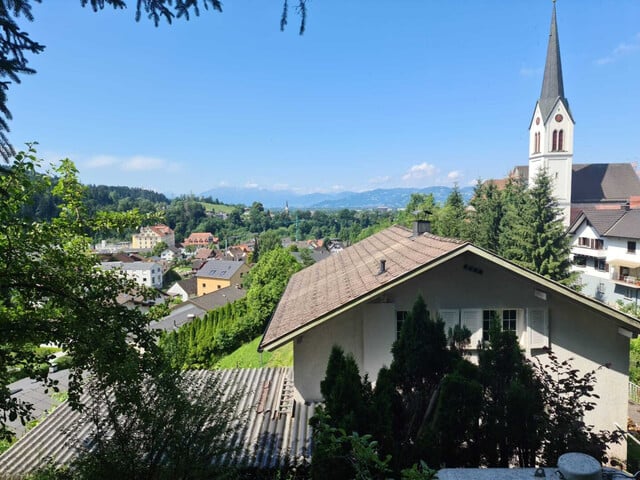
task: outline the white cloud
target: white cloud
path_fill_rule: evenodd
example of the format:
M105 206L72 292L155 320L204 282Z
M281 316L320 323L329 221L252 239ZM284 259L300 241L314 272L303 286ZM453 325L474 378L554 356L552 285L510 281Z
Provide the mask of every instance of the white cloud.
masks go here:
M449 172L447 175L447 179L454 182L459 180L462 176L462 172L458 170L456 170Z
M637 33L630 42L623 42L619 44L616 48L614 48L610 54L604 57L595 60L595 65L606 65L614 62L618 60L622 57L631 54L635 52L640 51L640 33Z
M252 182L248 182L243 186L246 188L250 188L254 189L259 188L259 185L256 183Z
M160 158L141 155L136 155L129 157L118 157L110 155L94 155L82 163L82 168L93 169L104 169L108 168L128 172L148 172L152 171L177 172L181 170L180 164L168 161L164 159Z
M85 164L86 168L102 168L111 166L120 162L116 157L107 155L98 155L90 158Z
M424 162L417 165L412 166L406 174L401 177L405 181L417 180L424 179L429 177L433 177L438 171L435 165Z
M277 191L288 190L290 189L290 186L287 184L274 184L272 188Z
M147 171L167 169L168 165L165 160L158 158L142 156L134 156L121 161L121 168L126 171Z

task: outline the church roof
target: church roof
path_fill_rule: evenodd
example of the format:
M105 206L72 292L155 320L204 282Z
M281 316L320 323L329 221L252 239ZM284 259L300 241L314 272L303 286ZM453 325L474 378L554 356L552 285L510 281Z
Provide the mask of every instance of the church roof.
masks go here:
M599 164L572 164L571 204L595 204L607 202L614 202L621 203L627 201L632 196L640 195L640 179L631 163L603 163ZM528 179L529 166L517 166L512 173Z
M554 3L553 8L547 53L542 88L539 103L540 109L545 122L553 110L558 100L561 100L571 116L569 108L568 102L564 95L564 91L562 69L558 33L556 19L556 9Z
M571 203L610 202L626 202L631 196L640 195L640 180L633 167L630 163L612 163L608 164L573 164L573 169L571 193Z

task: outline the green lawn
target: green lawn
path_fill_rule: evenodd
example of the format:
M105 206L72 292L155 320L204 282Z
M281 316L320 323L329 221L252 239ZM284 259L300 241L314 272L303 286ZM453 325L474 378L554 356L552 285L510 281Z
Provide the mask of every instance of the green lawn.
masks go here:
M219 204L214 204L206 202L199 202L205 209L207 212L213 210L216 212L223 213L230 213L235 207L231 205Z
M293 366L293 348L291 343L284 346L273 352L264 352L261 354L256 351L261 337L257 337L256 339L240 347L235 351L217 362L215 368L225 369L236 368L251 368L268 367Z

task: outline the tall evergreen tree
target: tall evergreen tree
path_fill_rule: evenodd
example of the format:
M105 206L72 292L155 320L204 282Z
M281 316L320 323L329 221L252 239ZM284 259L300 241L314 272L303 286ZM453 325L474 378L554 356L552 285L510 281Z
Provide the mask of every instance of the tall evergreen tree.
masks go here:
M456 238L463 238L465 230L465 206L463 198L457 183L447 198L443 207L438 212L437 216L435 216L432 228L435 233L442 236Z
M521 214L527 204L527 186L525 180L519 177L510 177L507 181L505 188L502 192L502 201L503 213L499 228L499 240L498 253L504 257L512 260L516 255L519 249L520 239L518 228L524 226L520 221Z
M503 331L500 326L500 318L495 318L491 325L489 346L479 354L479 366L481 379L484 389L484 400L480 433L480 449L487 465L507 467L513 459L517 458L520 466L533 466L542 443L542 427L544 415L544 408L541 385L519 347L518 341L512 331Z
M499 252L500 230L500 226L503 215L502 195L494 183L491 181L484 183L479 179L473 192L475 193L470 203L474 210L468 216L467 238L476 245L494 252Z
M563 223L560 209L552 193L553 189L552 180L547 171L542 169L536 178L533 186L525 192L525 202L518 216L513 219L511 237L513 242L508 251L502 253L508 258L523 266L551 279L570 285L576 282L570 270L570 243Z

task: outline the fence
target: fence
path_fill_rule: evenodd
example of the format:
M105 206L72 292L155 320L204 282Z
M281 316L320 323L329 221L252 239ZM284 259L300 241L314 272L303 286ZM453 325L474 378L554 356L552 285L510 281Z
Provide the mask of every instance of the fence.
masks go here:
M640 404L640 386L637 385L631 382L629 382L629 384L628 397L631 402L638 404Z

